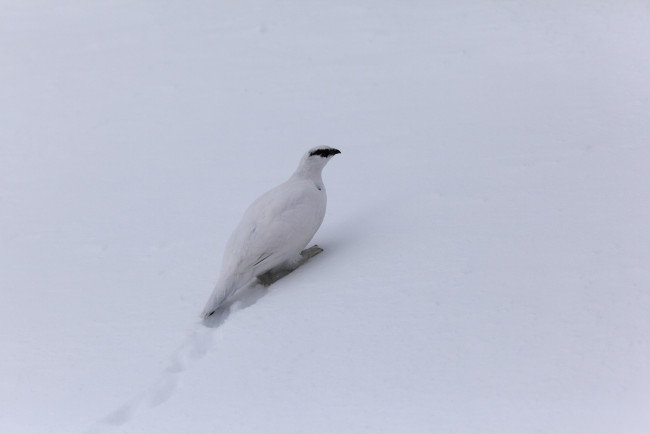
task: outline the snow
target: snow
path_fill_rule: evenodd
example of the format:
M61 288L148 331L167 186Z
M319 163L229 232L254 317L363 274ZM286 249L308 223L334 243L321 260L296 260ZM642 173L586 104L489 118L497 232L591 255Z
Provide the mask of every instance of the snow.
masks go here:
M133 1L0 2L0 285L1 289L0 431L15 433L275 432L646 433L650 430L650 291L650 180L650 104L649 7L643 2L442 2L348 1L139 2ZM246 294L222 321L206 328L197 318L214 285L225 241L252 199L290 176L304 151L316 145L332 145L343 151L323 170L329 198L326 220L314 239L326 251L271 287Z

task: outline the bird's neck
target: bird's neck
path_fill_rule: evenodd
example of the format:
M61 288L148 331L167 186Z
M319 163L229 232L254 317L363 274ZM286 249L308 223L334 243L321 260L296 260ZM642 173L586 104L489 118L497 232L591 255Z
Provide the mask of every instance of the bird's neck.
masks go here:
M323 186L322 175L322 167L318 168L319 167L303 167L301 166L295 171L291 178L294 179L305 179L313 181L316 185Z

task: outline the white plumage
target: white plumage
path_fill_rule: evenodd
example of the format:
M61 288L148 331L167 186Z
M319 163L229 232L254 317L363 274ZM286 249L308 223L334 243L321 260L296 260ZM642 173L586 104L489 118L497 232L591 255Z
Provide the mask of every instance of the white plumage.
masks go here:
M245 213L241 221L228 240L225 251L219 279L202 313L203 318L209 316L237 291L248 286L260 276L282 270L292 270L307 258L300 252L305 248L320 226L324 218L326 207L326 192L322 179L322 170L332 156L341 152L337 149L326 147L318 147L310 150L303 156L296 170L288 180L264 194L252 203Z

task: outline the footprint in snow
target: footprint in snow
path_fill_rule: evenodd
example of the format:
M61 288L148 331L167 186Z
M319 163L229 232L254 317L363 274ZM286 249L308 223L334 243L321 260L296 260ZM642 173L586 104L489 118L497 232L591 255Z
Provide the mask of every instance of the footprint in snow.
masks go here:
M229 304L222 307L209 317L203 320L188 333L183 343L172 356L168 365L163 371L157 381L148 390L132 399L99 421L99 426L95 427L88 432L96 432L100 429L104 430L109 427L118 427L124 425L132 419L142 405L152 408L160 405L167 401L172 396L179 386L181 377L191 363L204 357L210 349L215 329L221 326L232 313L250 307L266 294L267 290L259 285L255 285L245 290Z

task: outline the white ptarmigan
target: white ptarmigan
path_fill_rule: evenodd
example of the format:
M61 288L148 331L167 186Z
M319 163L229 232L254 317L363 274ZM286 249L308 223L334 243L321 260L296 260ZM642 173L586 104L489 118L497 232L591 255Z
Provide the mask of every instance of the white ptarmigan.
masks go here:
M250 205L239 224L230 237L226 245L219 279L202 313L204 318L213 314L222 304L239 290L251 285L256 280L264 284L269 284L291 271L322 250L317 245L303 251L320 226L324 218L326 207L326 192L322 179L322 170L329 160L341 151L330 147L316 147L308 151L302 158L296 170L288 180L262 195Z

